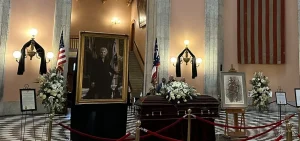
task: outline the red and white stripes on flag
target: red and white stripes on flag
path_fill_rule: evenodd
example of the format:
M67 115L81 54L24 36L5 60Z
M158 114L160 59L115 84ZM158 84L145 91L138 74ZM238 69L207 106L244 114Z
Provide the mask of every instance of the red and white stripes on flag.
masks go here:
M118 70L118 58L119 44L119 40L117 39L115 39L113 45L112 55L111 64L110 64L111 66L114 70L115 71L117 72ZM110 85L117 85L118 83L118 75L113 75L113 76L112 84Z
M159 50L157 42L157 38L156 37L154 51L153 61L152 76L151 75L152 81L157 80L158 76L158 67L160 64L160 59Z
M237 0L238 8L237 22L238 27L237 31L238 63L243 64L285 64L285 47L284 30L285 32L284 23L285 5L284 0Z
M64 43L63 38L63 32L61 33L60 42L58 55L57 62L57 69L61 71L62 72L64 67L64 63L65 64L67 60L66 59L66 55Z

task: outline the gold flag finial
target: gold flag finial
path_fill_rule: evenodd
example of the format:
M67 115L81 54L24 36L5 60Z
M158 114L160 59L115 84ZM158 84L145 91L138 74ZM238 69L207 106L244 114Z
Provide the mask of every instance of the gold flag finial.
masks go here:
M234 69L233 64L231 64L231 70L230 68L229 72L237 72L235 68Z

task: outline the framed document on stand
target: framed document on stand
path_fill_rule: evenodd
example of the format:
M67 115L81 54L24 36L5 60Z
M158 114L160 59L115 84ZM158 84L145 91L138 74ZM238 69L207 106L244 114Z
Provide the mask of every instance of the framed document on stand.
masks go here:
M283 105L287 105L286 93L281 90L283 89L279 88L280 89L276 92L275 93L276 98L276 102L279 107L279 118L280 116L279 120L281 120L281 106Z
M27 84L25 84L25 88L24 89L20 89L20 108L22 113L21 122L21 140L24 140L24 136L26 131L26 121L28 113L26 112L31 112L32 120L33 129L34 137L35 139L35 133L34 118L33 111L35 111L37 110L36 97L36 90L34 89L29 88L29 85ZM23 124L23 117L25 121ZM25 115L24 113L25 111Z
M296 107L300 107L300 88L295 88L295 95Z
M22 112L27 111L35 111L37 110L36 99L36 93L35 89L20 89L20 104L21 108L20 106Z
M286 105L287 104L286 93L284 92L275 92L276 97L276 101L277 105Z

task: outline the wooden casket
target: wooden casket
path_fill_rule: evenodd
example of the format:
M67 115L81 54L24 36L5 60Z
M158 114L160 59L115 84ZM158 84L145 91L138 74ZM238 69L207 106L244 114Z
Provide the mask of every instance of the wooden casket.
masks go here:
M141 122L141 127L155 132L173 123L180 118L187 114L188 109L192 110L191 114L204 118L209 121L214 122L214 118L219 118L219 101L211 96L205 95L200 95L195 98L187 103L175 104L171 103L161 96L153 96L146 96L141 98L136 102L137 110L137 117ZM214 126L204 122L192 118L191 137L191 141L215 141L215 130ZM182 120L181 122L165 131L161 132L159 134L176 139L183 140L187 140L187 120ZM160 141L160 139L152 136L142 140L146 141ZM141 136L145 135L145 133L141 132Z

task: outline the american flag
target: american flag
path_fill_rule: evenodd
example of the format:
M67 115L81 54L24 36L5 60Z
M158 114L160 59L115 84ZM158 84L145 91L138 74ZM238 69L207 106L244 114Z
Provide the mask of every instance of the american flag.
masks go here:
M61 35L59 48L57 64L57 69L61 71L62 73L64 65L66 63L66 59L65 48L63 38L63 33L62 31Z
M118 53L119 44L119 40L115 39L114 43L113 44L113 49L112 54L111 65L110 63L111 67L115 70L113 71L116 71L118 70L118 55L117 51ZM118 83L118 75L113 75L113 78L112 85L117 85Z
M281 64L285 63L285 40L284 36L285 28L284 24L285 0L237 0L238 4L237 18L237 22L238 27L237 32L238 36L237 40L238 48L238 62L241 64Z
M117 66L118 64L118 58L116 46L118 45L116 45L117 43L116 39L113 44L113 49L112 56L111 65L113 68Z
M155 40L154 55L153 61L152 76L152 81L156 79L157 79L158 75L158 67L160 64L160 60L159 51L157 43L157 39Z

